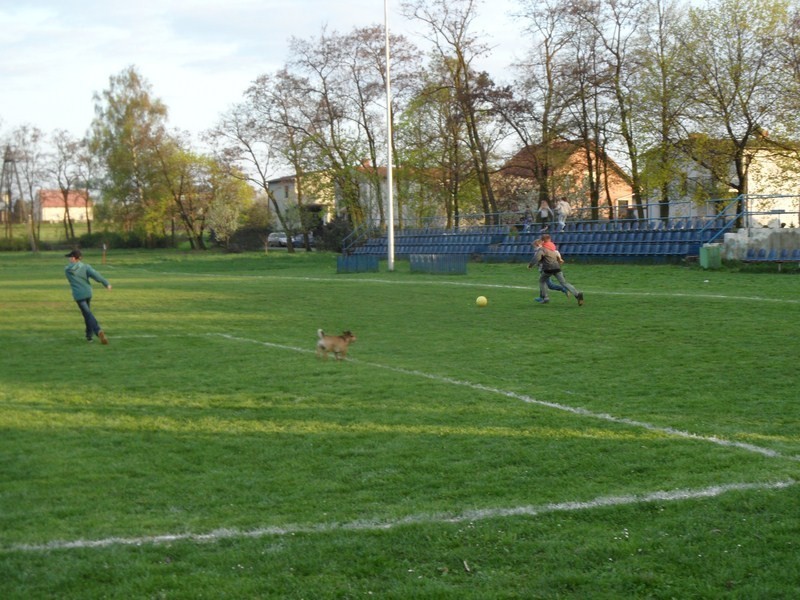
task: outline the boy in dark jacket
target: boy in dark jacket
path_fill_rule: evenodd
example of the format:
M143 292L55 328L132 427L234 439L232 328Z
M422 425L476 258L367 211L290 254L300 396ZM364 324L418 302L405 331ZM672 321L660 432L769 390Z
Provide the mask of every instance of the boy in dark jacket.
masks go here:
M550 277L555 277L561 285L574 295L578 302L579 307L584 304L584 295L566 280L561 269L563 259L558 251L544 247L542 240L534 240L535 253L532 259L528 265L529 270L535 264L539 265L541 269L539 281L540 295L535 301L542 304L549 302L548 291L548 281Z
M109 344L108 339L91 311L90 306L92 295L91 279L101 283L106 289L111 290L112 286L107 280L89 265L81 261L82 255L81 251L76 249L64 256L70 257L70 263L65 269L65 274L70 284L73 296L84 318L86 328L85 331L87 342L93 342L93 334L100 338L102 344Z

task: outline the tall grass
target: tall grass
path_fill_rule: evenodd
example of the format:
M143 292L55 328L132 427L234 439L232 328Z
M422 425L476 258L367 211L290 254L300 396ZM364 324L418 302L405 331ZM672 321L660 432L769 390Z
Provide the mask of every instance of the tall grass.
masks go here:
M413 275L402 261L392 273L336 275L334 255L319 253L235 255L132 251L85 257L115 286L110 293L97 286L92 308L112 341L109 347L83 342L81 315L70 299L60 254L0 255L0 340L3 349L0 398L0 587L3 598L340 598L373 597L396 598L791 598L797 589L800 416L797 389L800 310L797 276L671 266L566 265L566 276L586 293L586 307L560 296L544 307L533 303L535 276L520 265L470 264L468 276ZM313 355L317 329L356 332L349 361L319 360ZM490 298L486 309L474 305L478 294Z

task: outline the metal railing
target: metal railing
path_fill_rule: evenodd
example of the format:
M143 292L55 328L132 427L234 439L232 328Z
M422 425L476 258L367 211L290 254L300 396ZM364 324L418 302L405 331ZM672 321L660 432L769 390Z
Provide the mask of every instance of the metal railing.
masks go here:
M677 202L669 204L670 214L666 217L660 217L661 203L641 204L642 212L635 206L629 205L625 215L612 218L605 216L594 219L590 217L597 209L582 207L575 209L568 219L567 226L570 230L596 231L606 229L628 230L689 229L698 229L707 243L721 239L724 234L742 226L752 226L772 217L790 215L796 219L800 211L800 196L738 196L733 198L713 199L699 205L692 202ZM545 223L532 219L529 211L507 211L494 214L475 214L459 215L458 226L449 225L445 216L409 219L395 225L395 236L398 240L410 235L450 235L462 233L490 233L498 235L517 232L558 232L560 228L556 220L552 219ZM365 225L353 231L343 242L342 253L347 253L371 239L387 236L386 227ZM754 203L778 199L794 200L798 207L796 212L772 209L760 211L751 209Z

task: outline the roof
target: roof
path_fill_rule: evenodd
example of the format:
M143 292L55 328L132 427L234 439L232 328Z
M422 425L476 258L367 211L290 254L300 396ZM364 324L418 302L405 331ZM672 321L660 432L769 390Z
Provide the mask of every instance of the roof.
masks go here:
M39 190L39 203L42 208L64 208L64 198L61 190L54 190ZM91 202L88 198L88 194L86 190L74 190L68 192L67 203L70 208L84 208L88 202L91 207Z
M534 173L534 167L542 150L542 143L523 147L499 170L502 174L525 178L531 178ZM582 161L585 155L585 148L581 142L564 140L551 142L549 150L549 158L551 169L556 172L568 167L571 158L577 154ZM608 167L625 181L629 182L631 178L608 156ZM594 155L599 156L603 154L595 150Z

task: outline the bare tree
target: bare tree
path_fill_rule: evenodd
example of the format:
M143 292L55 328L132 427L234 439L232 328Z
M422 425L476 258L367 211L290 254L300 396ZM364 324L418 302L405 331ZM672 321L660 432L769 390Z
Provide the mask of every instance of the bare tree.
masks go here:
M36 251L38 247L39 231L39 219L40 215L36 201L37 190L41 188L46 177L45 170L45 155L42 146L45 137L42 131L32 125L24 125L12 131L10 138L12 147L14 148L17 170L22 182L23 192L27 197L29 202L28 219L29 236L32 251Z
M307 89L307 83L300 78L289 73L285 68L272 76L260 76L246 92L247 101L252 110L254 125L260 132L262 138L269 141L271 147L277 156L294 171L297 213L304 238L304 244L307 250L311 250L309 231L313 226L306 205L306 196L319 198L325 195L324 190L315 184L316 177L310 173L315 167L312 124L308 117L312 111L303 90ZM287 246L294 248L293 231L291 215L283 214L282 225L287 234ZM273 197L273 203L279 212L278 206Z
M76 159L76 165L79 187L85 190L86 200L84 207L85 213L84 217L87 224L87 233L91 234L95 214L92 208L94 204L93 197L93 192L97 190L101 170L101 166L97 156L91 151L89 138L84 138L80 140L78 152Z
M608 74L603 64L601 40L594 27L590 26L583 18L572 15L573 27L569 42L569 51L562 68L566 81L564 88L565 97L563 101L566 107L565 125L572 136L578 140L583 150L587 173L585 188L589 198L592 219L599 219L605 184L608 130L614 116L614 105L605 96ZM613 219L613 207L606 193L608 216Z
M348 75L345 89L357 114L357 124L365 137L369 165L363 172L371 185L380 224L385 225L385 204L382 191L384 178L379 168L386 146L386 84L385 37L382 25L358 28L343 38L343 46L347 49L343 54L345 71ZM418 86L421 75L419 51L402 36L392 35L390 39L392 67L392 117L399 115ZM397 218L402 222L403 196L399 195L396 199L398 206ZM394 183L402 190L402 170L397 173L401 176ZM397 160L397 149L394 138L392 142L393 149L392 156Z
M70 200L73 196L82 192L79 188L79 184L82 180L80 163L81 159L81 141L75 138L65 130L56 130L53 135L52 139L54 151L50 168L50 173L59 188L64 205L64 216L63 223L67 240L75 240L74 220L70 210ZM84 200L88 202L88 198L84 196Z
M285 213L282 209L269 185L269 181L274 175L273 166L277 158L274 141L269 136L269 128L265 126L258 107L252 101L245 101L234 106L224 114L217 126L207 133L209 140L214 144L217 157L221 164L226 166L226 172L231 176L251 183L268 197L277 218L283 229L287 234L287 242L290 253L294 251L290 234L292 229ZM247 94L259 94L254 89L271 85L262 76Z
M603 51L601 63L607 74L605 82L615 103L616 113L615 122L626 148L633 191L633 203L637 206L640 218L644 217L639 168L639 154L636 142L635 122L633 117L635 113L636 93L634 74L637 66L634 61L634 47L635 33L644 16L643 4L642 0L584 0L574 5L573 14L594 31Z
M366 222L366 212L360 198L361 164L368 152L363 130L357 127L360 119L358 109L348 98L348 73L342 68L347 50L340 35L329 35L324 29L318 39L307 40L291 39L289 67L305 86L300 92L308 99L309 109L306 113L307 129L319 170L324 171L331 180L349 219L354 226L360 226Z
M523 0L520 16L525 22L524 29L530 36L533 43L523 61L515 66L521 77L512 100L502 113L525 148L536 147L536 151L526 153L526 165L517 165L525 168L530 160L530 174L537 183L539 204L545 201L552 203L552 181L554 157L554 143L565 136L566 130L564 119L568 101L573 100L565 86L569 78L566 57L573 34L573 27L568 15L569 6L559 0L548 0L544 2L533 0Z

